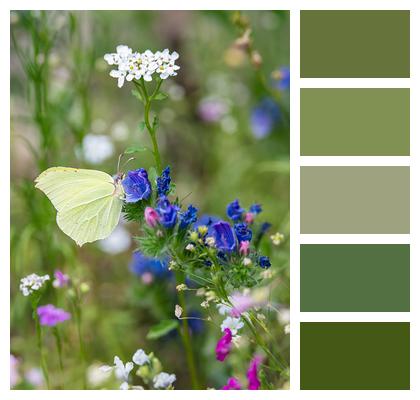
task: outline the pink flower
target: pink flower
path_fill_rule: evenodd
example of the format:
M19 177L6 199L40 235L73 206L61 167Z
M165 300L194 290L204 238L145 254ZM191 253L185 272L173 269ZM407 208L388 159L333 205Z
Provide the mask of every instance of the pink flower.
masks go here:
M37 312L40 319L40 324L44 326L54 326L67 320L71 318L71 314L59 308L57 308L51 304L46 305L38 307Z
M230 377L232 378L229 378L226 385L222 387L222 390L241 390L241 387L240 383L238 379L234 377Z
M241 241L239 247L239 252L240 254L245 256L249 254L249 248L250 242L248 241Z
M255 306L258 305L256 301L249 295L247 295L239 293L234 293L231 297L230 299L232 304L232 308L230 312L231 316L236 318L240 317L242 313Z
M54 275L55 279L53 282L53 286L56 288L61 288L66 286L69 284L70 280L69 276L65 274L60 270L55 270Z
M254 220L255 214L251 212L247 212L245 215L245 222L248 224L252 224Z
M219 340L217 343L215 350L216 354L216 359L221 362L224 361L227 356L228 356L232 346L232 334L231 329L227 328L225 329L224 330L224 334Z
M248 389L251 390L257 390L260 388L261 384L258 377L258 369L263 360L262 356L256 355L251 361L247 372L248 384Z
M144 213L145 220L148 226L149 225L151 227L155 227L157 224L159 220L159 216L157 212L151 207L146 207Z
M12 388L18 384L20 382L21 378L18 370L20 362L19 361L14 355L10 354L10 388Z

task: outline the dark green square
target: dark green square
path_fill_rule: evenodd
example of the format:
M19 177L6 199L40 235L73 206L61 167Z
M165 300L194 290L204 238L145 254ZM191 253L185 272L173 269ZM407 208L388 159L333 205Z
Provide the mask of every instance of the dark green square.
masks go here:
M315 322L303 322L300 327L300 384L302 390L410 390L410 325L406 322Z
M300 16L300 52L301 78L336 78L341 77L356 78L406 78L410 76L410 12L405 10L302 10Z

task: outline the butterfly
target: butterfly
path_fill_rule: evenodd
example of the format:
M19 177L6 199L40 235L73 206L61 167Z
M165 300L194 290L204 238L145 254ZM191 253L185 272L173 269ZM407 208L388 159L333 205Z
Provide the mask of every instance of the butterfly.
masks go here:
M60 229L80 246L84 244L108 237L118 224L123 205L124 193L121 183L121 173L115 179L106 173L95 170L60 167L52 167L41 173L35 180L35 187L44 192L57 210L57 223Z

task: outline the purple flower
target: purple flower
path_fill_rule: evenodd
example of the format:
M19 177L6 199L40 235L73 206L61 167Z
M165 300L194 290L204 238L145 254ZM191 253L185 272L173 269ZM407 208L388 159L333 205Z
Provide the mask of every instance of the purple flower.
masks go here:
M68 275L59 270L55 270L54 275L55 279L53 282L53 286L56 288L61 288L69 285L70 279Z
M151 191L151 185L148 176L147 171L142 168L131 171L129 171L122 182L125 194L125 201L128 203L134 203L140 200L146 200L150 197Z
M234 250L236 246L236 242L234 234L230 224L224 221L219 221L212 226L209 235L214 237L215 239L217 249L223 251L230 252Z
M234 221L239 221L242 217L242 215L245 210L240 206L238 199L235 199L233 202L229 203L226 209L227 216Z
M290 89L290 67L288 66L283 66L273 73L275 81L274 84L275 87L280 90L286 90Z
M250 295L243 294L238 292L231 295L232 310L230 311L230 315L235 318L240 318L241 314L253 307L262 304L256 300Z
M261 139L267 136L271 133L275 126L281 119L281 113L279 108L276 102L269 98L264 98L253 110L251 116L251 125L254 136L258 139Z
M51 304L46 305L38 307L37 312L40 319L40 324L44 326L55 326L58 324L70 319L71 318L71 314L59 308L57 308Z
M261 384L258 377L258 369L263 360L262 357L257 355L251 360L248 371L247 370L248 385L248 389L251 390L257 390L260 388Z
M190 224L192 224L197 221L197 213L198 209L191 205L189 205L187 211L180 213L180 228L183 229L187 228Z
M175 226L177 219L177 214L179 207L172 205L169 201L166 196L163 196L158 199L156 210L159 216L159 220L160 224L166 228L171 228Z
M230 351L232 346L232 333L230 329L227 327L224 331L224 335L220 338L216 345L215 351L216 353L216 359L219 361L223 362L229 354Z
M19 366L20 362L14 355L10 354L10 387L11 389L19 383L21 379L21 377L19 373Z
M265 256L260 256L258 261L260 266L261 267L265 269L269 268L271 265L271 261L270 263L269 257Z
M234 377L230 377L228 380L226 385L222 387L222 390L241 390L241 386L239 381L238 379Z
M249 241L247 242L251 241L252 237L252 230L247 227L249 226L245 223L239 223L234 225L234 228L236 236L238 240L238 242Z
M211 123L219 121L228 111L228 107L226 103L220 100L214 99L205 99L200 102L198 108L198 113L200 117L203 121Z
M168 194L170 187L171 180L170 173L170 168L168 165L163 171L161 175L156 180L157 187L158 197L163 196Z
M262 208L260 204L254 204L250 206L249 211L254 214L258 214L262 212Z

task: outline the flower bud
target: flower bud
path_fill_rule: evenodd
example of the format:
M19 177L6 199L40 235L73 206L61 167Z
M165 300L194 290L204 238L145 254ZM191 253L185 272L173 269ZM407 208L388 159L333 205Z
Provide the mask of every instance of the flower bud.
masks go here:
M151 227L155 227L158 223L159 219L159 216L157 212L151 207L146 207L144 211L144 215L146 224Z

